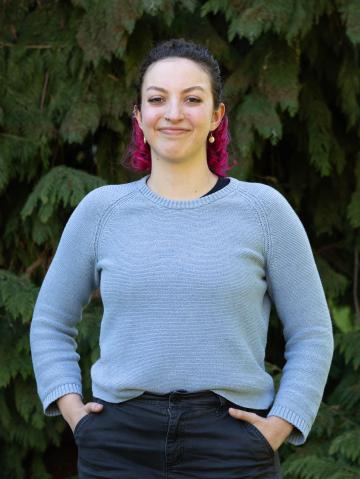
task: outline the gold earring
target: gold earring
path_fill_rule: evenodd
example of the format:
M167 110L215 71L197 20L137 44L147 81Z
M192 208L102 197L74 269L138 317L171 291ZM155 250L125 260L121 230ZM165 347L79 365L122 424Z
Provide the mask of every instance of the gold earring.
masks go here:
M215 138L213 136L211 132L209 139L207 140L211 143L214 143L215 142Z

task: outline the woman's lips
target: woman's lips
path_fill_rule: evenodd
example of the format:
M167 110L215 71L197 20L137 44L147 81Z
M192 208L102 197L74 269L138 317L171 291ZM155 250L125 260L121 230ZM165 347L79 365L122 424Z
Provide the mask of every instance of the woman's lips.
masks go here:
M163 133L170 135L180 135L188 132L190 130L176 129L161 129L160 131Z

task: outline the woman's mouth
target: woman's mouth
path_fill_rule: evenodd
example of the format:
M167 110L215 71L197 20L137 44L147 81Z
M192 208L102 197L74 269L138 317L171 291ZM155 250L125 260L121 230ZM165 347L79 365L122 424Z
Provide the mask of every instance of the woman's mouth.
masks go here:
M179 129L162 129L159 131L167 135L175 135L175 136L183 134L189 132L189 130Z

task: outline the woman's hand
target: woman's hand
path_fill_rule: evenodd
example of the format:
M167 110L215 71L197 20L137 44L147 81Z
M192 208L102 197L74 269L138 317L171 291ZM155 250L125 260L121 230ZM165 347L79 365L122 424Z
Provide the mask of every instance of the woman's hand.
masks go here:
M287 421L277 416L271 416L264 418L254 413L242 410L241 409L229 408L229 414L235 418L247 421L257 428L267 440L275 453L290 434L294 426Z
M99 403L93 402L83 403L80 395L73 393L61 397L57 401L58 406L61 413L65 420L69 425L73 433L77 424L83 416L87 415L91 412L98 413L102 411L103 405Z

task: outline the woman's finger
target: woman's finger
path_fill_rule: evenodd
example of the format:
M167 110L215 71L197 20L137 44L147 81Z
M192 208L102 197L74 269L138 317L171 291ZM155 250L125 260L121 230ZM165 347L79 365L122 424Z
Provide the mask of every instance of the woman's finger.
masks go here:
M99 403L93 402L89 402L85 404L85 409L87 413L92 412L99 412L103 409L103 405Z
M229 414L238 419L241 419L247 421L251 423L259 422L259 420L263 419L263 418L255 413L250 412L239 409L233 408L229 408Z

